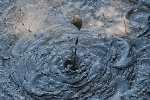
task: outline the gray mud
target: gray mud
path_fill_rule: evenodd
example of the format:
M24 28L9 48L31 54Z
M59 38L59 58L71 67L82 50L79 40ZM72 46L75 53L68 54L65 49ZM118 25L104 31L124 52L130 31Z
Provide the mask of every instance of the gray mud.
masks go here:
M0 0L0 100L149 100L150 96L150 27L150 0L100 0L55 0ZM79 13L83 21L83 26L80 31L71 23L72 18Z

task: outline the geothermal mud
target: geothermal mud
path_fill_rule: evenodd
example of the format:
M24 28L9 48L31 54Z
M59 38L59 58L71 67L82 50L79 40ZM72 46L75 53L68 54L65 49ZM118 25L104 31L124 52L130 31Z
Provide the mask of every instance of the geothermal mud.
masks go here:
M150 27L149 29L150 21L150 2L145 0L138 1L134 0L79 0L75 1L71 0L19 0L1 0L0 3L0 99L3 100L149 100L150 96ZM76 14L80 14L83 24L80 31L70 23L72 19Z

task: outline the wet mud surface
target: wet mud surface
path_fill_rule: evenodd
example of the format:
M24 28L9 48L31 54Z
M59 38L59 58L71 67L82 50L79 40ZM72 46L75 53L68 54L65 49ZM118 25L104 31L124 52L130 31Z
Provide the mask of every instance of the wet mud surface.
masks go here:
M0 3L0 75L0 99L3 100L149 100L150 96L150 34L150 2L145 0L93 0L74 1L72 0L26 0L22 1L18 0L1 0ZM77 13L82 17L82 27L80 31L70 22Z

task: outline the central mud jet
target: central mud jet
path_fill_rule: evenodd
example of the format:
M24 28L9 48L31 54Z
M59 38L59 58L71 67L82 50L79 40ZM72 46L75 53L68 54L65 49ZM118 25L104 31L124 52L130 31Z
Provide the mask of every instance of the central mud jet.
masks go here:
M76 55L77 48L75 48L75 50L73 60L72 70L77 70L78 69L76 63L77 56ZM78 43L78 39L77 37L75 45L79 44Z
M77 48L75 48L73 55L73 56L72 60L66 60L64 66L67 67L69 65L71 65L70 69L74 71L78 69L78 68L76 64L77 60ZM72 21L71 22L72 24L76 26L79 30L79 32L82 26L82 18L81 20L80 15L75 15ZM76 39L75 45L79 44L78 43L78 36Z
M64 64L65 67L68 67L68 65L72 67L69 68L74 71L78 69L77 64L76 66L77 60L77 49L76 47L73 53L73 58L71 59L66 60ZM78 43L78 39L77 37L75 44L76 46Z
M71 22L72 24L76 26L79 30L79 32L82 26L82 20L80 16L81 15L75 15L72 21ZM77 56L76 55L77 48L75 48L73 59L72 69L71 67L72 70L77 70L78 69L76 63ZM78 43L78 36L75 43L76 46Z

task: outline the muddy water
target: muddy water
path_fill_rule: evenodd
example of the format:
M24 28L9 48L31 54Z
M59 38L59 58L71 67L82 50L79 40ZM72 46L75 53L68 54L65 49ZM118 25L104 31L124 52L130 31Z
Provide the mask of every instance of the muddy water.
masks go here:
M150 64L149 60L150 52L150 34L149 30L150 18L149 19L150 11L149 13L150 2L145 0L140 1L132 0L127 1L121 0L112 0L114 1L106 0L97 1L91 0L76 1L70 0L28 0L24 1L16 0L1 0L0 3L1 6L0 11L0 99L5 100L73 100L137 100L150 99L150 90L149 86L150 82ZM70 23L73 17L78 14L82 17L83 26L80 31Z

